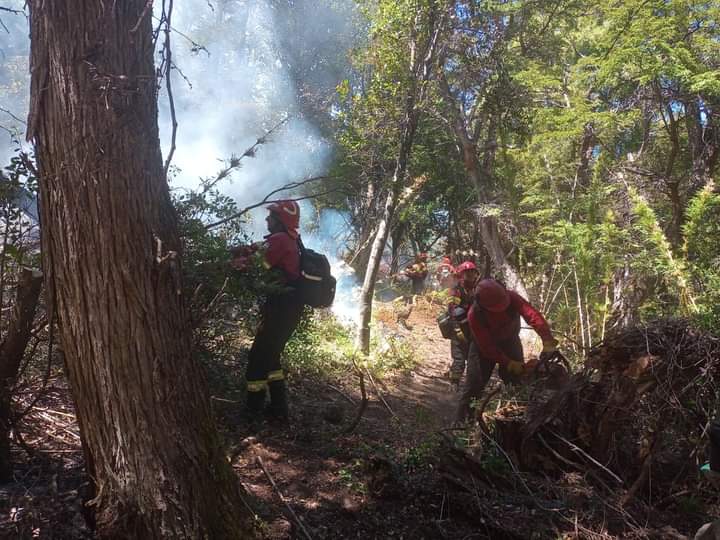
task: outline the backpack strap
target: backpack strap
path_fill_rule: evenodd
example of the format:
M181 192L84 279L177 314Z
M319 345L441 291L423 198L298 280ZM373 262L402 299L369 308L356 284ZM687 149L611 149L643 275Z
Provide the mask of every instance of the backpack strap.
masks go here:
M295 239L297 244L300 255L303 255L306 249L301 239L301 235L297 235L299 236ZM288 236L290 236L289 233Z

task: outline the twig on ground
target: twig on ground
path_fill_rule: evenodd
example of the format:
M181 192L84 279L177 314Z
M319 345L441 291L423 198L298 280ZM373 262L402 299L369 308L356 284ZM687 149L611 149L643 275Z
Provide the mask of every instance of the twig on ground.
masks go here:
M476 410L475 414L480 427L485 433L487 435L489 435L489 430L483 418L484 412L485 409L493 397L499 393L502 389L502 385L498 384L486 397L480 405Z
M357 413L354 419L349 426L342 431L343 434L347 434L352 433L359 423L368 404L368 398L365 385L363 372L357 364L354 354L351 358L354 367L359 376L359 381L362 399Z
M506 459L512 470L530 496L535 500L537 504L540 508L544 509L535 498L534 492L530 488L522 477L520 472L517 468L515 464L507 453L497 441L491 436L481 431L481 434L487 438L503 455Z
M256 456L256 459L263 472L283 504L284 504L291 516L295 521L298 526L308 540L312 540L312 537L309 533L301 520L294 511L278 487L276 483L265 466L260 456Z
M355 400L350 397L349 395L339 388L336 387L328 383L323 383L324 385L338 393L350 403L354 405L356 404Z
M579 447L560 435L551 430L548 430L551 434L567 444L574 452L580 454L594 464L599 467L606 472L615 480L620 484L624 483L622 479L616 474L587 453Z
M212 400L227 403L235 404L239 404L241 402L239 401L226 399L211 395L210 398Z
M542 436L543 435L538 434L538 437L542 445L555 457L559 460L568 465L580 471L584 471L585 468L569 459L562 456L548 444Z
M652 450L644 459L640 473L628 490L620 500L620 507L624 507L627 503L635 497L640 489L644 486L648 479L650 472L653 455Z
M369 370L366 368L365 370L370 381L376 393L381 401L394 419L399 420L399 418L389 405L385 399L382 393L376 383Z

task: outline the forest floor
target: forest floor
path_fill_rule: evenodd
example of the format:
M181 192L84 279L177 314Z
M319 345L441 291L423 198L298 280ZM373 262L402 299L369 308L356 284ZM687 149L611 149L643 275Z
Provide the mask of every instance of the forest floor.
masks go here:
M370 403L352 433L342 433L356 413L361 399L356 375L337 380L295 377L290 380L291 424L262 423L251 428L239 418L243 408L234 395L213 393L234 469L252 498L267 538L369 539L686 538L705 520L702 510L681 507L684 499L661 501L661 509L641 503L624 508L618 503L621 493L599 492L577 471L547 476L517 472L508 456L489 447L477 454L479 433L450 429L458 395L444 376L449 366L449 342L439 336L431 306L422 304L412 311L405 327L386 320L383 327L412 345L418 362L412 370L365 382ZM23 421L23 445L13 449L16 466L15 482L0 486L0 538L93 538L83 519L83 489L82 454L68 391L60 370L51 376L49 389ZM518 399L506 389L489 407L511 409ZM483 474L471 474L458 466L457 456L471 466L482 466Z

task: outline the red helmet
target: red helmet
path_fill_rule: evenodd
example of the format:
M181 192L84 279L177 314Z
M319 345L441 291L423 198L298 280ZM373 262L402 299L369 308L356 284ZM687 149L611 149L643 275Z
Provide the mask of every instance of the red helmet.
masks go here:
M457 274L461 274L463 273L461 272L473 270L471 271L477 271L477 268L475 264L471 261L464 261L464 262L457 266L456 268L456 272Z
M267 209L289 230L295 230L299 228L300 208L296 201L290 200L283 200L268 204Z
M442 259L442 260L441 264L446 265L452 266L452 262L450 257L448 256L444 256Z
M504 286L495 280L491 279L483 279L477 285L475 291L475 298L478 304L483 308L492 312L501 312L507 309L510 303L510 296Z

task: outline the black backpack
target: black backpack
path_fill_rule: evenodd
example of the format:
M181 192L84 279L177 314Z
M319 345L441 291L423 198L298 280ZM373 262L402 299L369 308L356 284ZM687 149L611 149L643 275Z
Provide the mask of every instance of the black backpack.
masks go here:
M331 274L330 264L326 256L304 247L302 242L298 237L298 245L300 252L300 276L295 284L300 299L304 304L314 308L325 308L331 306L335 297L336 285L336 280Z

